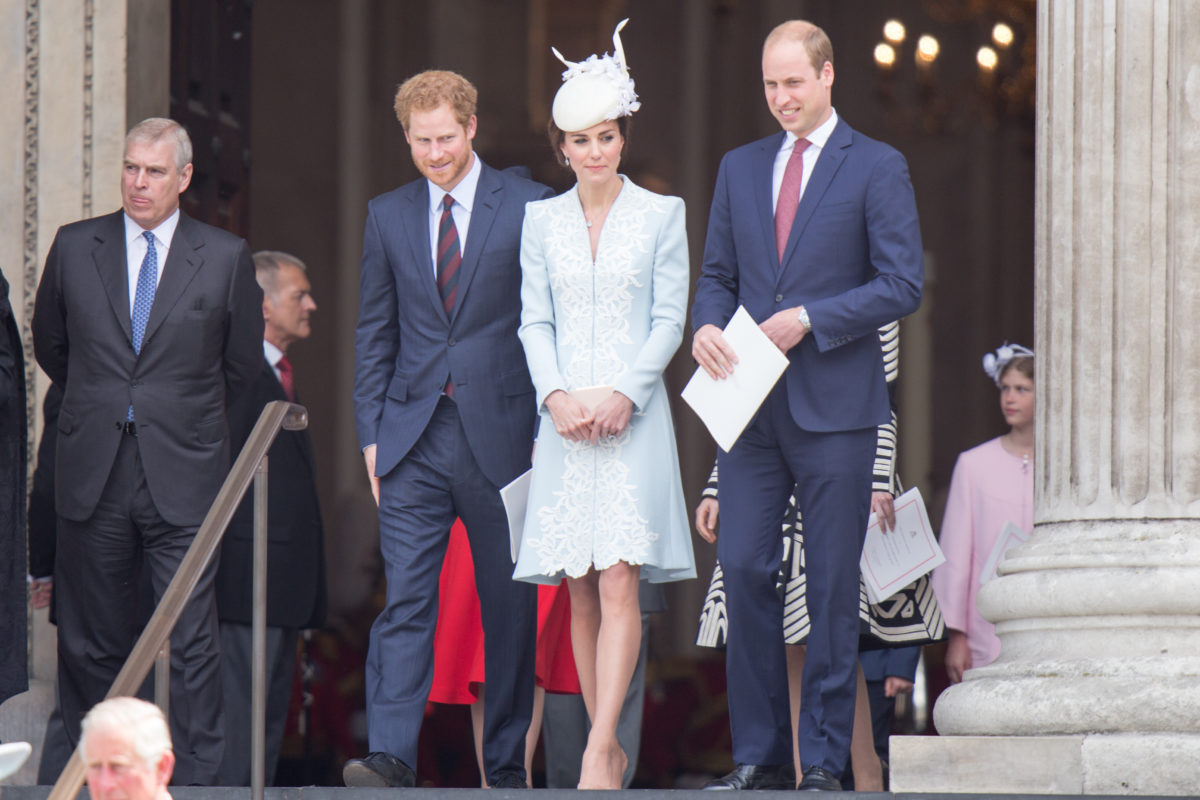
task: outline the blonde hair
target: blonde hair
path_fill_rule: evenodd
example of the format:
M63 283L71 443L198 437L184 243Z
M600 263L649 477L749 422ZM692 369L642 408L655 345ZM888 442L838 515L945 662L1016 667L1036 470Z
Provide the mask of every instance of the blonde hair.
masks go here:
M820 73L826 61L833 67L833 46L828 36L822 28L810 22L802 20L789 20L775 27L765 39L763 47L764 52L772 45L781 41L797 42L803 45L815 72Z
M165 753L173 752L168 725L160 709L151 703L134 697L115 697L103 701L92 708L83 718L80 744L81 754L87 762L87 744L91 735L103 732L117 732L129 736L135 755L145 767L153 769Z
M411 77L401 84L395 96L394 110L404 130L408 130L412 111L432 111L444 104L449 104L459 124L466 127L471 117L476 113L478 92L471 82L458 73L442 70L428 70Z

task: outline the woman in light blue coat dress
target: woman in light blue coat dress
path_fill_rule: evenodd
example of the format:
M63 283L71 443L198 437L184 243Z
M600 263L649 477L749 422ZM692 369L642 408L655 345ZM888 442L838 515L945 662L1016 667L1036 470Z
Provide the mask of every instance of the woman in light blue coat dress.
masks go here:
M551 135L556 150L577 176L577 186L555 198L528 204L522 237L522 320L519 332L535 387L541 419L528 506L514 578L552 584L567 576L572 606L572 641L583 694L593 724L581 767L580 788L619 788L627 759L616 741L616 723L638 655L641 627L637 596L639 578L659 582L696 576L668 398L662 373L681 342L689 280L683 201L646 191L618 173L630 113L638 106L616 36L617 55L570 65L554 104Z

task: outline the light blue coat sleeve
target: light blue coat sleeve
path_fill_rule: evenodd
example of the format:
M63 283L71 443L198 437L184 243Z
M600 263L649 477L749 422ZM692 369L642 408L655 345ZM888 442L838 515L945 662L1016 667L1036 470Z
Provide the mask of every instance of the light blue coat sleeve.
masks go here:
M614 388L631 399L637 413L642 413L665 369L681 343L690 278L685 222L685 206L682 198L668 197L668 204L652 254L650 332L627 371L617 379Z
M548 395L557 390L567 391L568 385L558 367L554 308L543 238L537 226L536 213L527 204L522 231L520 260L522 273L521 300L522 304L521 319L518 335L522 343L530 373L536 392L537 409L541 410Z

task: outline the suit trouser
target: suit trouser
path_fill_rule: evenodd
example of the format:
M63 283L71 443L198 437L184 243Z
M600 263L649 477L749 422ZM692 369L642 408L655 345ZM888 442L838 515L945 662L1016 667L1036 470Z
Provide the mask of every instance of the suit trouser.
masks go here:
M418 736L433 675L433 644L437 615L439 575L455 517L463 519L472 551L484 633L486 691L484 705L483 763L489 784L506 771L524 776L525 736L531 720L535 679L536 585L513 581L507 518L496 486L483 475L470 449L454 402L443 396L419 440L401 462L380 480L380 542L387 580L386 606L372 626L365 673L369 750L389 752L411 766L416 766Z
M161 598L199 529L173 526L159 515L147 486L136 437L123 436L107 482L91 518L81 522L59 518L55 574L58 627L58 700L71 748L78 745L81 717L106 694L131 651L142 624L138 601L139 568L148 571L156 604ZM213 587L217 564L215 559L205 568L171 635L170 724L176 761L173 783L177 785L212 785L223 754L222 694L217 614Z
M767 765L791 763L789 704L782 626L782 601L774 585L782 554L781 523L793 486L797 487L805 535L806 596L811 624L804 670L799 727L799 754L804 768L817 765L839 776L848 760L856 691L858 636L859 562L869 511L872 463L877 430L818 433L801 430L790 415L785 382L780 380L730 453L719 452L721 528L717 551L724 573L729 623L726 652L728 693L734 760L738 763Z
M225 695L225 754L216 778L219 786L249 786L251 778L252 702L252 626L234 622L220 621L220 634L222 661L222 679ZM273 785L291 698L299 629L292 627L266 626L266 695L264 777L265 785Z

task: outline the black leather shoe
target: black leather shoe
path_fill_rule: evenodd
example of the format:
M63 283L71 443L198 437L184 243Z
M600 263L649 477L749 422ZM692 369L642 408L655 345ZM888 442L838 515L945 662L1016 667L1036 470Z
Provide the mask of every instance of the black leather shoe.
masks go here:
M735 769L723 777L712 780L703 787L704 790L789 790L795 786L795 777L791 764L762 766L758 765L738 764Z
M833 774L818 766L811 766L804 771L802 780L797 788L802 791L842 791L842 785Z
M415 786L415 771L395 756L385 752L373 752L361 759L349 759L343 767L343 780L347 787L407 788Z
M529 787L525 779L517 773L513 772L505 772L499 774L496 780L490 787L494 789L528 789Z

